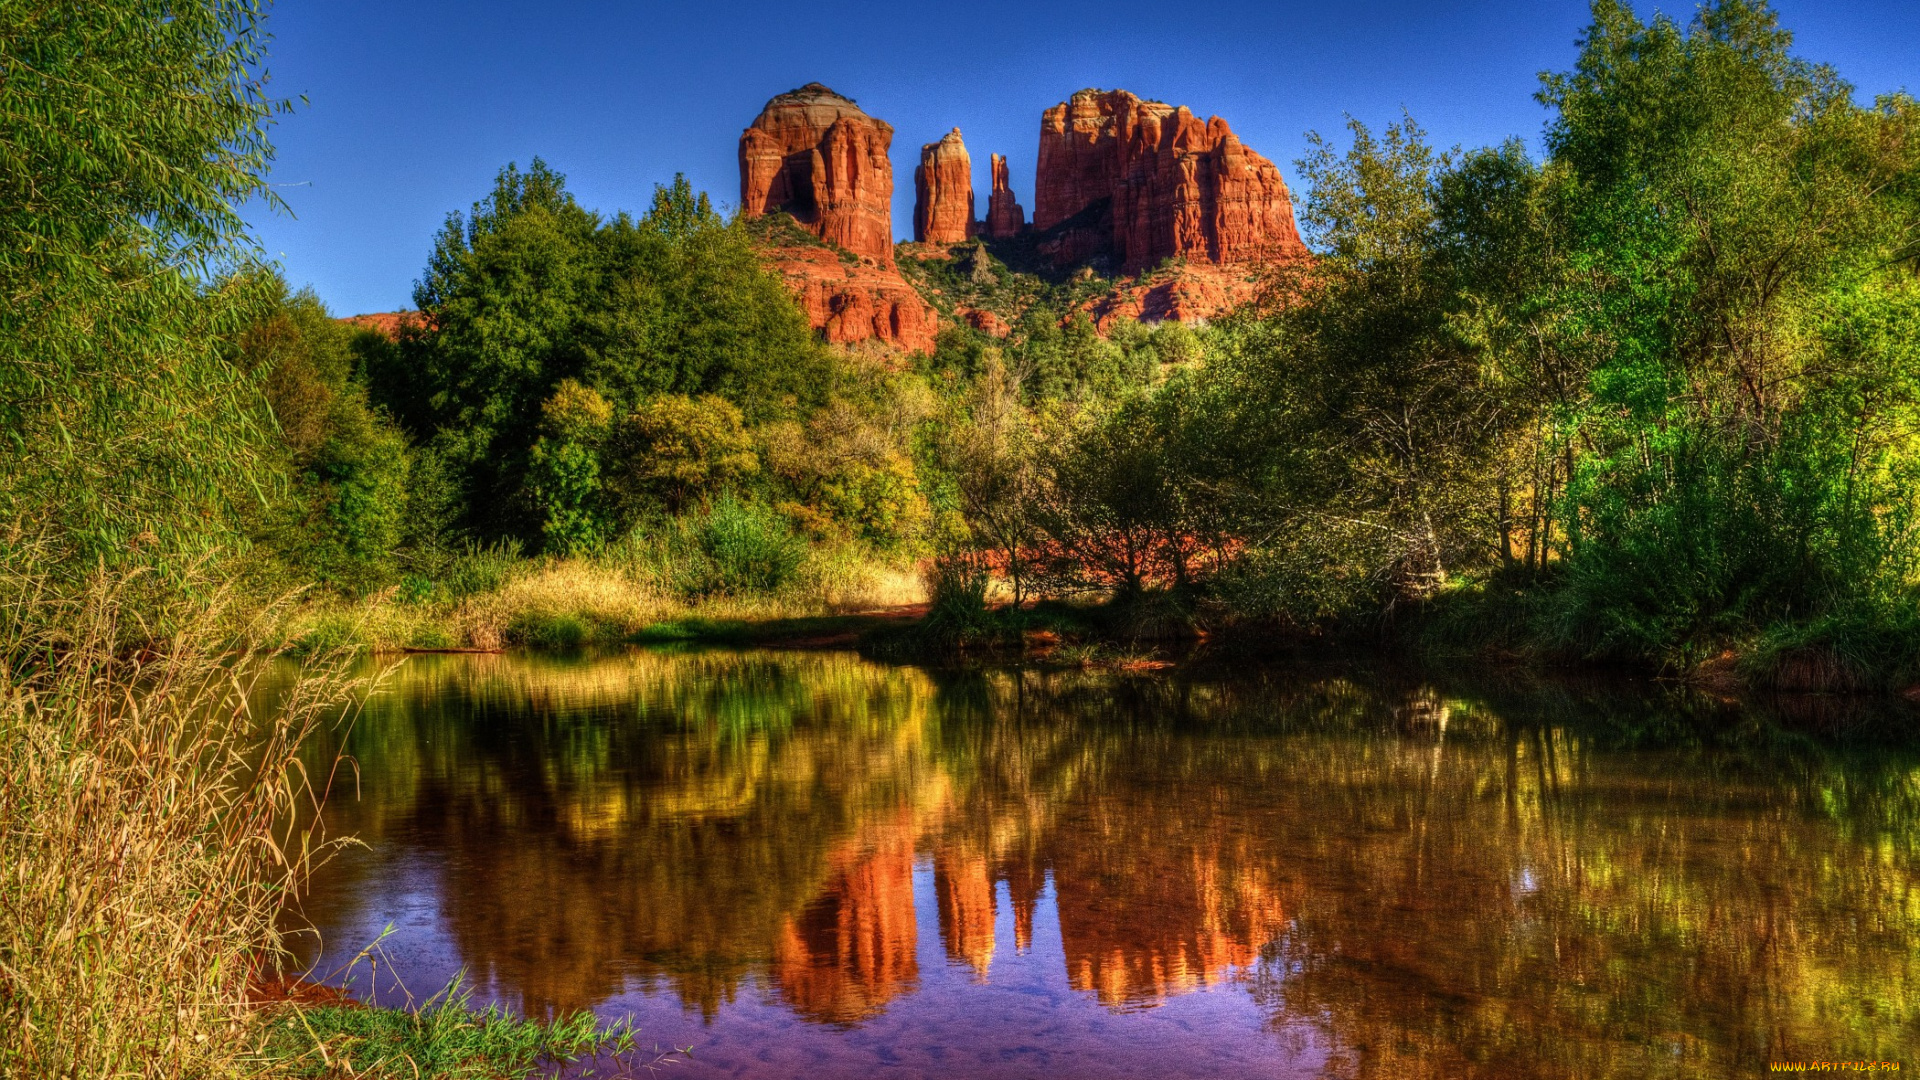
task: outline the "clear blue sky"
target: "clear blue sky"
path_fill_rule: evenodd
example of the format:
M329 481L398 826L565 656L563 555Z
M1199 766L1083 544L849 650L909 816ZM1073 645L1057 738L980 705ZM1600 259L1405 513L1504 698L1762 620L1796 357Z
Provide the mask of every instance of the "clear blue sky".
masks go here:
M894 126L895 235L909 233L918 148L957 125L964 131L983 214L989 152L1008 156L1015 191L1030 213L1039 113L1080 87L1120 88L1226 118L1246 143L1275 161L1292 184L1307 130L1336 133L1348 113L1378 127L1407 108L1440 145L1484 145L1516 134L1536 143L1546 114L1532 99L1539 71L1569 67L1587 11L1586 0L1279 0L1263 3L1050 0L951 4L701 2L444 0L278 0L270 20L272 90L310 100L274 128L279 157L272 178L295 215L254 214L258 237L295 285L310 284L338 315L405 308L443 217L483 196L500 166L541 156L564 174L583 205L605 212L645 209L654 186L681 172L729 209L738 199L736 139L770 96L813 80L827 84ZM1915 0L1777 0L1802 56L1834 64L1866 97L1902 87L1920 91L1920 3ZM1667 1L1659 9L1690 18L1692 4Z

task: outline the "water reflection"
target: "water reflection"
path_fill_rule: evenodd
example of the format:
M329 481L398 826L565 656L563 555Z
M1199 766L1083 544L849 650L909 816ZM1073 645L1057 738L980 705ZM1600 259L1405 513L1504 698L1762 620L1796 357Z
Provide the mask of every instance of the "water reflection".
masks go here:
M1795 735L1766 716L1695 701L1536 687L1449 686L1304 672L1171 679L1008 671L937 675L842 654L631 654L600 658L426 657L409 662L343 740L359 773L329 804L327 827L368 841L326 867L305 907L333 956L395 919L391 971L418 988L465 965L488 992L529 1012L636 1011L659 1038L666 1004L696 1016L696 1067L739 1075L967 1073L1016 1076L1078 1068L1112 1075L1555 1076L1721 1076L1761 1071L1769 1058L1905 1058L1920 1041L1914 876L1920 756L1890 744Z

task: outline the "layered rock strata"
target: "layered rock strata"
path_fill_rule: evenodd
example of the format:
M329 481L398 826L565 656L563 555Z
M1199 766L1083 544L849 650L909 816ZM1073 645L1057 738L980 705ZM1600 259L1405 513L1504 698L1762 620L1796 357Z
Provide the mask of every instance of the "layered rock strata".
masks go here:
M992 188L990 192L988 212L983 231L988 238L1004 239L1016 236L1025 229L1024 210L1017 202L1010 187L1006 160L1003 155L993 154L990 158Z
M836 247L778 246L763 251L769 265L783 276L808 314L811 324L830 342L849 344L873 340L910 351L931 351L938 326L937 314L897 272L891 224L892 173L888 153L893 133L891 126L862 112L854 102L817 83L772 98L740 139L741 209L749 217L784 209L807 231ZM856 257L843 259L838 247Z
M893 263L891 212L893 181L889 156L893 127L864 113L853 101L816 82L772 98L740 138L741 211L749 217L783 209L815 236L887 266Z
M1220 117L1202 121L1185 107L1145 101L1126 91L1083 90L1043 113L1036 176L1033 229L1047 234L1041 248L1062 266L1106 256L1115 260L1123 272L1135 273L1171 256L1223 265L1305 255L1295 222L1289 194L1277 168L1269 160L1244 146Z
M937 313L893 266L878 266L863 262L847 262L829 247L779 247L762 252L770 268L781 274L809 317L810 324L830 342L849 345L873 339L909 352L932 352L939 325Z
M915 171L916 201L914 215L915 241L933 244L961 244L977 233L970 158L964 145L960 130L956 127L938 141L923 146L919 165Z

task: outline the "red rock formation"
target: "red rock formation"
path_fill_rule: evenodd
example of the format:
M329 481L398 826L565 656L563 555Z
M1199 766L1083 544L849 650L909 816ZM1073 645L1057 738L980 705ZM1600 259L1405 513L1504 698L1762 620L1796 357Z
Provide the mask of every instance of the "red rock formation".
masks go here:
M403 328L423 326L423 322L419 311L406 311L363 314L342 318L337 321L362 329L370 330L390 339L398 339Z
M1010 331L1010 327L1000 316L991 311L962 307L958 307L954 314L974 328L997 338L1004 338Z
M895 269L891 222L892 173L887 153L893 133L891 126L864 113L850 100L815 82L772 99L740 139L742 213L753 216L784 209L810 232L862 258L847 262L833 249L818 247L773 247L762 252L770 266L784 276L816 327L832 342L845 344L876 340L911 351L932 351L938 317Z
M1043 113L1036 180L1034 230L1052 232L1042 247L1062 266L1107 254L1117 259L1123 272L1137 272L1173 255L1222 265L1305 255L1293 217L1290 196L1276 166L1242 144L1218 116L1203 123L1186 108L1142 101L1130 92L1083 90Z
M956 127L940 140L922 147L920 164L915 171L916 202L914 214L915 241L933 244L961 244L978 232L974 214L974 197L970 159L963 142L960 130Z
M816 329L822 330L829 342L848 344L874 339L910 352L932 352L938 327L938 315L892 266L876 266L861 262L848 263L831 249L813 246L776 248L762 252L769 266L783 275Z
M984 232L989 238L1002 239L1018 235L1025 227L1024 210L1016 201L1009 184L1007 164L1004 156L994 153L990 158L992 186Z
M864 113L854 102L815 82L773 98L740 137L741 211L750 217L783 208L814 235L887 266L893 263L893 240L890 215L893 184L888 152L893 134L891 126Z
M1258 296L1264 282L1257 268L1244 265L1224 266L1190 262L1140 279L1120 282L1113 291L1083 305L1103 334L1109 331L1116 320L1194 322L1222 315Z

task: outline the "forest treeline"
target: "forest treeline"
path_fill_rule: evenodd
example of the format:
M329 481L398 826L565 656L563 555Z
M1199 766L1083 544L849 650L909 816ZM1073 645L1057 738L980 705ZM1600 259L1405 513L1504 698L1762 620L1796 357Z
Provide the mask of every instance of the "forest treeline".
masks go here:
M138 236L120 258L174 267L172 276L53 266L46 246L12 245L7 408L13 432L4 490L16 535L75 567L213 557L262 589L312 582L339 596L449 605L535 566L569 560L682 599L843 592L862 567L932 564L937 616L960 641L1018 632L1034 602L1099 601L1103 626L1126 637L1232 632L1255 641L1382 633L1445 648L1695 666L1737 655L1752 678L1857 685L1916 676L1915 512L1918 110L1903 93L1863 103L1835 70L1802 59L1764 2L1721 0L1683 24L1601 0L1569 70L1544 76L1538 98L1551 114L1539 146L1436 149L1412 119L1313 140L1298 172L1311 259L1267 269L1259 300L1205 326L1090 322L1085 281L1045 282L985 254L920 264L923 284L1020 310L1004 339L950 325L932 355L898 359L826 346L756 250L769 236L796 243L790 221L724 219L681 178L659 189L644 215L583 209L548 165L510 166L436 237L414 293L419 317L390 336L336 321L315 297L244 257L232 204L266 192L245 169L201 184L183 207L74 176L75 199L122 191ZM35 192L14 193L13 228L35 229Z

